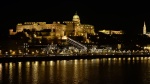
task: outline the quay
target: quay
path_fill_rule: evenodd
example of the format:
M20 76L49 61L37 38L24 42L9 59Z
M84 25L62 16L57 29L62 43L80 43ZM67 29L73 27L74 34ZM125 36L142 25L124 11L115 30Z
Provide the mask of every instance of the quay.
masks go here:
M84 55L80 56L33 56L19 57L13 57L15 56L11 57L0 57L0 62L16 62L31 61L43 61L58 60L68 60L83 59L98 59L96 58L101 59L105 58L108 59L114 59L112 58L117 59L127 59L127 61L129 57L130 60L135 59L150 59L150 55L92 55L94 56L90 55Z

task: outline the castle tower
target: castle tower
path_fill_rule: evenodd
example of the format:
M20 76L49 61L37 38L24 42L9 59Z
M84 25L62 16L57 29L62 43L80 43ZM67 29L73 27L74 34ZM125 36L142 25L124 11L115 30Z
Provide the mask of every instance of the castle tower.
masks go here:
M146 34L146 25L144 20L143 30L143 34Z
M80 23L80 19L78 15L77 16L77 11L73 17L73 21L76 22Z

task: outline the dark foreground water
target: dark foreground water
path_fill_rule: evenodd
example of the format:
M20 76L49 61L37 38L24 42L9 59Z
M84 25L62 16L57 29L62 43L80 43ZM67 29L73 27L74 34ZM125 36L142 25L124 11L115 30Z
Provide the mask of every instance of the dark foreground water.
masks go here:
M133 59L133 60L129 58L127 59L116 59L112 58L114 59L104 59L78 60L69 60L49 61L42 61L22 62L14 62L4 63L0 63L0 84L150 84L150 61L146 58L137 58Z

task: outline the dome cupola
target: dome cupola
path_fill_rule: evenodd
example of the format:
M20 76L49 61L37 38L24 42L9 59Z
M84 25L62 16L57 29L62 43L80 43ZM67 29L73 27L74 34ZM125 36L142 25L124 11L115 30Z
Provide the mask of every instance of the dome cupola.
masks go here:
M80 19L78 15L77 16L77 11L73 17L73 21L78 22L80 23Z

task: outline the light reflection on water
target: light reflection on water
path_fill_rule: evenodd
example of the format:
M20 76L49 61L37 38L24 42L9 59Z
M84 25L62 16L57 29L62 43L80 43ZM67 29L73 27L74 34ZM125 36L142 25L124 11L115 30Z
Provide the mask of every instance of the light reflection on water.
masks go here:
M25 64L26 68L25 67L26 73L26 83L30 83L30 67L31 69L30 65L31 63L30 62L26 62Z
M38 84L38 79L39 81L38 77L40 77L38 72L39 68L38 70L39 64L39 62L35 61L37 62L32 62L32 69L31 67L32 71L32 84Z
M18 62L18 83L21 84L22 76L22 62ZM25 69L25 68L24 67L24 69Z
M121 83L128 84L130 83L135 84L139 83L141 84L150 83L150 62L149 58L137 57L133 58L108 58L98 59L94 59L66 60L48 61L44 61L18 62L0 63L0 84L101 84L113 84L123 84Z
M50 84L54 84L54 79L55 81L54 76L55 78L54 71L54 65L53 67L54 63L53 61L50 61L48 62L50 65L48 70L50 71L49 80ZM60 61L57 61L58 65L57 63L56 69L58 73L59 72L58 69L59 71L59 66L60 62L59 64Z
M9 78L9 82L12 83L13 79L13 74L14 76L13 69L13 65L11 61L9 64L9 76L10 74Z

